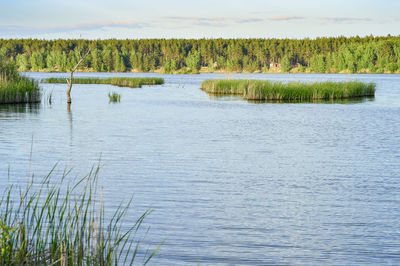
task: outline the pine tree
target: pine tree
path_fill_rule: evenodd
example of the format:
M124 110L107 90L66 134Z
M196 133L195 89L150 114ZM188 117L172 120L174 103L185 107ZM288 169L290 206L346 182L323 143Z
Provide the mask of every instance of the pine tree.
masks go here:
M18 54L16 57L16 62L18 69L18 71L28 71L29 69L29 65L28 58L26 54Z
M289 57L286 54L282 59L281 64L281 68L283 72L289 72L291 68L291 65Z
M196 51L190 52L189 52L188 56L187 56L185 61L187 66L192 73L197 73L200 69L200 52Z
M102 61L101 54L98 49L94 49L91 53L91 67L92 67L94 71L99 72L101 71L101 65Z
M39 71L45 68L45 62L42 53L38 52L34 52L31 57L30 60L33 72L34 71Z

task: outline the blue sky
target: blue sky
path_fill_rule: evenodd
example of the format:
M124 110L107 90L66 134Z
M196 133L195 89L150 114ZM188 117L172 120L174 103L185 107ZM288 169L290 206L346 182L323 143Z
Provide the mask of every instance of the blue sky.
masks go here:
M109 38L128 39L151 38L304 38L312 38L326 36L385 35L400 35L400 1L394 0L338 0L334 1L310 0L229 0L201 0L197 1L167 0L130 0L0 0L1 7L0 26L0 38L36 38L47 39L70 38L104 39Z

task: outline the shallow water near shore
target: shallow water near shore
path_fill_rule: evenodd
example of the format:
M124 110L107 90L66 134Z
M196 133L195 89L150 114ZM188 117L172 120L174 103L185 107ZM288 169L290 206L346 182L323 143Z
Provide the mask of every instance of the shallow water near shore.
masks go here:
M120 202L133 196L133 206L124 222L128 224L134 221L149 207L154 211L145 221L144 228L151 227L142 244L154 247L164 239L165 243L150 265L194 265L337 264L341 265L368 264L400 264L400 75L280 74L234 74L231 78L285 81L339 81L356 80L377 83L375 97L360 101L304 103L252 103L233 96L214 97L200 90L202 80L226 78L224 74L170 75L131 73L77 73L75 77L163 77L166 84L135 89L103 85L72 85L72 107L66 108L66 84L41 84L44 99L40 105L0 106L0 192L9 183L25 183L30 172L39 177L46 175L57 161L61 172L66 168L72 168L71 176L81 177L87 174L92 166L101 163L100 184L104 190L105 208L112 212ZM24 73L37 79L66 76L59 73ZM110 104L107 94L113 91L121 95L121 103ZM52 104L45 99L52 94Z

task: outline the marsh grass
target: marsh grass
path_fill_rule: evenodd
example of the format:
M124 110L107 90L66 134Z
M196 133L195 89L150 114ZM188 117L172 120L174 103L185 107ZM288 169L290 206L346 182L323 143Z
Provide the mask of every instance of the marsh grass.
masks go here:
M164 79L160 78L151 78L153 77L145 78L133 78L118 77L114 78L74 78L72 83L79 84L109 84L122 87L140 88L144 85L160 85L164 84ZM40 81L46 83L67 83L66 78L50 78L46 79Z
M88 175L72 185L65 182L69 172L65 171L60 181L54 182L50 179L54 169L45 177L38 182L32 177L26 187L18 187L10 185L5 191L0 202L0 265L108 265L131 264L136 263L140 242L135 239L138 230L149 211L144 212L127 230L122 229L121 222L131 204L130 200L124 207L121 203L110 218L105 217L102 196L98 196L97 184L99 167L93 169ZM147 264L154 255L160 246L152 252L147 252L141 264Z
M356 81L344 82L316 82L312 83L298 82L290 82L286 83L257 80L206 80L201 85L201 89L213 95L239 95L250 101L291 101L298 102L305 101L326 100L347 99L365 97L373 97L375 93L375 83L364 83Z
M119 94L115 92L111 92L113 93L108 93L109 101L111 103L115 103L120 102L120 96L121 98L120 94Z
M39 86L37 82L32 79L22 76L18 72L13 64L2 61L0 61L0 104L8 104L31 103L36 103L40 102L41 98L41 94Z

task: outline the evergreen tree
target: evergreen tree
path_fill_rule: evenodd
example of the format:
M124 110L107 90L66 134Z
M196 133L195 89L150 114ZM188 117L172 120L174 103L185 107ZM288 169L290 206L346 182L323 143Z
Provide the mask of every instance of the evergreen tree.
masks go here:
M190 72L195 73L199 71L200 69L200 52L196 51L192 51L194 52L189 52L188 56L186 58L186 64L190 71Z
M122 55L120 54L118 50L114 50L113 54L114 64L114 70L117 72L125 72L126 70L125 62Z
M141 69L142 62L141 58L141 54L137 53L134 51L133 50L130 54L129 60L131 65L132 69Z
M310 62L311 67L312 71L321 73L325 73L326 69L325 55L318 54L311 57Z
M164 61L164 73L168 74L173 73L177 70L177 68L176 63L174 59L167 59L167 57Z
M47 69L51 71L55 71L57 67L57 59L56 52L54 51L52 51L47 55L46 60Z
M18 54L16 57L16 62L18 69L18 71L28 71L29 69L29 65L28 58L26 54Z
M217 69L221 69L226 68L226 59L222 56L217 56Z
M35 71L43 70L45 67L45 61L43 56L42 53L38 52L34 52L31 57L30 59L31 67L32 65L32 70Z
M67 58L68 58L67 62L67 66L66 67L68 71L72 70L77 64L79 60L79 51L75 50L71 50L68 55Z
M283 72L289 72L291 68L291 65L290 60L288 56L284 56L282 59L281 64L281 68Z
M101 71L102 64L102 60L100 51L97 49L95 49L91 51L91 67L92 67L94 71L99 72Z
M63 72L67 71L67 67L68 63L67 56L66 52L62 51L57 51L56 54L56 64L58 68L59 71Z
M214 64L214 62L211 58L208 63L208 71L213 72L215 71Z
M243 66L243 57L244 55L243 50L243 46L239 43L233 41L229 44L227 52L227 57L230 63L231 71L236 71L240 72L242 70Z
M102 57L103 65L102 63L103 68L102 71L110 72L114 69L113 64L112 51L110 47L106 47L102 52Z

